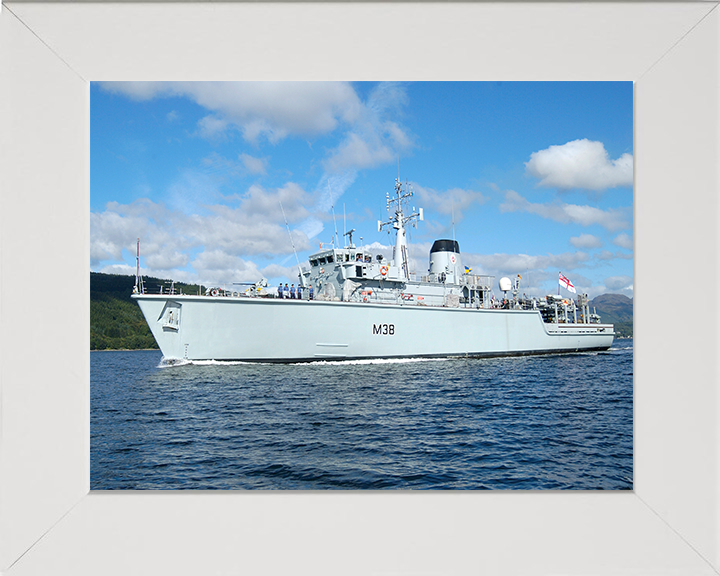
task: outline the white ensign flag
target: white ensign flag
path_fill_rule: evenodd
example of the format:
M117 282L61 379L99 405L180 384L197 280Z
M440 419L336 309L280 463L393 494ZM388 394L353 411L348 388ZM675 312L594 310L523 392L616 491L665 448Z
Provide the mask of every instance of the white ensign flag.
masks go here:
M576 294L576 290L573 284L561 273L559 273L559 284L564 287L569 291Z

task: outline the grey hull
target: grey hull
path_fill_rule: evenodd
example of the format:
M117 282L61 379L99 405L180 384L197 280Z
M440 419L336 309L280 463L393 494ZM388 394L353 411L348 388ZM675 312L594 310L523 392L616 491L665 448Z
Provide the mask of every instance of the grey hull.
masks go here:
M409 305L293 300L266 298L148 295L134 295L163 354L166 359L290 362L326 360L405 357L498 356L569 352L608 349L612 344L614 336L613 326L606 324L544 324L539 311L430 307Z

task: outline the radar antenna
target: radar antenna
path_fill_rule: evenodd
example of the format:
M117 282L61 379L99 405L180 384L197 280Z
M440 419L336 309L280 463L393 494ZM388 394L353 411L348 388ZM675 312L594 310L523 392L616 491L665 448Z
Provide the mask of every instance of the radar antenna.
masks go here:
M403 212L403 204L406 204L413 195L410 185L406 183L408 189L407 192L403 191L403 186L398 178L395 183L395 197L390 198L389 194L386 194L387 211L391 213L391 206L394 206L394 216L385 222L378 221L378 232L382 231L382 228L392 226L396 231L396 243L393 253L393 265L400 267L404 274L405 279L409 279L409 266L408 261L406 232L405 225L409 222L414 222L417 220L423 220L423 212L422 207L417 213L413 211L410 215L406 216Z

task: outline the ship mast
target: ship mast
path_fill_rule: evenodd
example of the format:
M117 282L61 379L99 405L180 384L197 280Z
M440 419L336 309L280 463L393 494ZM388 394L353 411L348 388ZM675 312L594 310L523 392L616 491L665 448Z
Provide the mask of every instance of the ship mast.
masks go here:
M393 266L399 267L401 274L401 280L409 280L409 269L406 232L405 225L412 221L415 226L415 220L423 221L423 211L421 207L417 213L413 211L410 215L406 216L403 211L403 203L414 195L409 185L407 193L403 191L401 182L396 178L395 187L395 197L391 199L386 193L387 209L390 214L391 205L395 205L395 215L386 222L378 221L378 231L381 231L384 227L392 225L396 232L396 243L393 254Z

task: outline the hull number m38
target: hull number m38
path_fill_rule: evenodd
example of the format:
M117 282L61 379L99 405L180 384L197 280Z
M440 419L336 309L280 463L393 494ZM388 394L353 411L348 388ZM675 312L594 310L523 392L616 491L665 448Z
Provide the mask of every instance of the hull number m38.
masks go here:
M394 324L373 324L373 335L394 335L395 329Z

